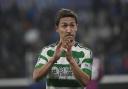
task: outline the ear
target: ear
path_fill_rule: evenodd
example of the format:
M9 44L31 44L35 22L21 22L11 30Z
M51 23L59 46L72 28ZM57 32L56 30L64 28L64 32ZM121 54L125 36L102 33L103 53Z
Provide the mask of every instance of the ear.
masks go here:
M76 32L78 28L78 24L76 24L76 29L77 27Z
M75 25L78 27L78 24Z

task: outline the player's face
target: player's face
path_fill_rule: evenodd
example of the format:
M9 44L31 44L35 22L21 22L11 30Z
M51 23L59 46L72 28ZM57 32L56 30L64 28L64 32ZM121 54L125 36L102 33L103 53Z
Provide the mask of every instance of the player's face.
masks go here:
M77 29L77 25L75 19L71 17L63 17L65 18L61 18L59 23L57 27L57 30L56 30L59 34L60 35L60 39L62 40L65 38L63 37L70 36L74 39L75 39L75 37Z

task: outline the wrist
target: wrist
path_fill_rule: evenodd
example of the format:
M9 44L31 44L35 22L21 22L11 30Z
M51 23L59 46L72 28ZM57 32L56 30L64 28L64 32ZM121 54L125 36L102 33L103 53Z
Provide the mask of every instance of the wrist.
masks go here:
M55 62L61 57L59 57L54 55L52 58Z
M72 57L68 57L70 58L67 58L69 63L72 63L70 64L74 63L74 58Z

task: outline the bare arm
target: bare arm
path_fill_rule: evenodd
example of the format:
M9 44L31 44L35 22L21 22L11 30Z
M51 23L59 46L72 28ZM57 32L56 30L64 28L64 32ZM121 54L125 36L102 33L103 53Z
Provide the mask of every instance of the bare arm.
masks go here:
M51 60L49 61L44 65L40 68L38 68L34 69L33 75L33 79L36 80L40 79L42 77L46 76L49 71L52 67L55 61L54 62L55 58L54 57L48 60Z
M69 41L72 39L66 39L65 44L65 48L68 49L64 51L66 51L66 57L68 61L69 62L74 75L77 80L81 82L80 83L84 86L86 86L89 82L91 78L90 77L87 73L83 72L78 65L75 60L72 56L72 43L73 45L72 41Z
M90 76L81 70L77 63L76 62L73 58L69 59L70 61L69 62L72 70L76 79L79 80L82 85L85 86L89 83L90 79Z
M52 67L55 62L60 58L62 50L61 47L61 43L59 43L57 47L53 57L50 59L49 60L49 61L40 68L38 68L34 69L33 76L33 78L35 81L41 78L41 77L45 77L48 73L49 71Z

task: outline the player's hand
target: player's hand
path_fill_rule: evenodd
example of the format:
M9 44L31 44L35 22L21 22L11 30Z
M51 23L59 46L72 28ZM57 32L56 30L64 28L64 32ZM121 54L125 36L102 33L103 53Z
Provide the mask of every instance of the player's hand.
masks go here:
M67 52L69 49L69 52L74 44L74 40L72 36L67 36L65 38L64 36L62 47L63 45L64 50L65 48Z
M57 46L53 57L55 58L55 62L56 61L61 57L61 54L63 50L62 46L62 42L59 42Z
M71 62L69 61L73 59L72 54L72 47L74 44L74 40L72 36L67 36L66 38L65 36L64 42L64 46L66 53L66 57L69 62Z

